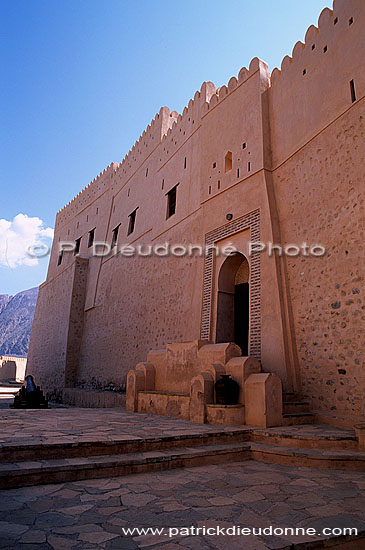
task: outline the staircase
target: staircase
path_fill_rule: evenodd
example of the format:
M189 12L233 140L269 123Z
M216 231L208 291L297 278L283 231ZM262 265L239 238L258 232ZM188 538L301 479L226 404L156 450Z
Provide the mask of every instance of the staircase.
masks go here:
M311 403L300 398L300 397L297 393L293 392L283 392L283 425L288 426L303 424L312 424L314 421L314 414L310 412L309 408Z
M229 427L206 433L192 433L170 436L159 435L133 439L126 437L116 441L81 441L70 443L44 444L4 445L0 447L0 488L8 488L50 483L56 483L117 476L210 464L225 464L229 462L241 462L252 459L265 462L290 466L365 471L365 451L358 451L358 443L353 431L334 428L328 426L306 425L273 428ZM296 413L287 413L290 419L292 414L302 414L302 410Z

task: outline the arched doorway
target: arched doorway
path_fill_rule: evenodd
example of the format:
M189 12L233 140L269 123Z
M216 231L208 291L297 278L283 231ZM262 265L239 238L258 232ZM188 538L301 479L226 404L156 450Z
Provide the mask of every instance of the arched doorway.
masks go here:
M225 342L234 342L241 348L243 356L248 356L249 332L249 265L247 260L243 254L239 253L234 253L225 260L220 269L218 280L217 311L216 338L216 343Z

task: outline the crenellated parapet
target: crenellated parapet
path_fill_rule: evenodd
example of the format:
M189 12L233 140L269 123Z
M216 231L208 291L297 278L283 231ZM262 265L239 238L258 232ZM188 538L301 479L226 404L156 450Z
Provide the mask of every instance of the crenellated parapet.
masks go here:
M291 56L287 55L282 60L280 69L276 67L271 74L271 86L287 85L289 79L293 79L293 74L304 75L309 74L311 69L318 66L318 58L316 54L321 54L326 53L330 47L337 39L337 32L341 30L348 29L352 26L351 19L351 14L356 7L356 2L347 2L344 0L334 0L333 9L327 7L323 9L319 16L317 26L311 25L307 30L304 43L299 41L294 45Z
M167 132L175 119L175 112L170 113L169 107L161 107L159 112L147 127L139 138L123 159L118 168L116 176L117 176L118 180L128 179L141 165L150 155L155 148L159 145L163 137Z
M235 91L237 87L244 83L258 71L262 73L265 78L263 80L263 85L259 91L263 92L269 84L269 76L268 67L266 63L257 57L256 57L251 60L248 70L245 66L240 70L237 77L231 77L227 85L225 85L215 90L215 93L212 93L208 100L205 101L202 106L202 116L203 116L213 109L229 95Z
M333 63L338 32L351 32L353 20L355 24L363 0L334 0L333 9L325 8L321 13L318 20L318 26L311 25L306 32L304 43L299 40L293 48L291 56L284 56L280 68L275 68L270 75L267 64L255 56L251 61L248 69L244 67L224 85L218 88L211 82L204 82L201 87L180 114L163 106L120 163L112 163L57 214L57 223L62 223L87 205L105 191L112 178L117 186L121 186L131 178L141 166L145 164L147 176L149 156L159 147L157 163L160 169L199 128L201 120L259 71L259 76L257 93L263 93L270 87L274 105L278 107L278 111L285 112L286 125L291 120L295 127L298 118L290 110L297 99L297 95L303 90L306 103L311 102L314 95L318 90L318 82L312 84L314 78L322 78L324 64ZM302 112L305 108L314 111L300 100ZM333 88L333 84L328 82L326 87ZM286 105L284 110L280 102ZM296 138L292 136L293 144Z
M112 162L82 190L68 203L57 213L56 221L56 225L61 225L68 219L87 206L103 193L118 167L118 163Z
M317 26L311 25L305 35L304 43L299 41L294 45L291 56L284 56L280 69L276 68L272 71L270 91L271 129L271 145L273 166L278 166L300 148L310 141L313 136L347 110L356 100L361 98L365 89L365 83L363 67L363 50L365 46L365 35L362 22L364 5L363 0L335 0L333 9L325 8L320 14ZM285 126L285 134L280 130Z

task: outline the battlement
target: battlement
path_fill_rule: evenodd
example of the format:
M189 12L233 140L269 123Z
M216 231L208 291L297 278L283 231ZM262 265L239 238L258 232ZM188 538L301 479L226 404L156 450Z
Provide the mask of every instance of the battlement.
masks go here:
M237 77L233 76L230 79L227 85L224 85L216 90L214 94L211 95L210 100L203 103L202 110L202 116L203 116L213 109L239 86L245 82L259 70L267 77L266 82L260 90L261 93L266 89L270 82L269 78L268 65L257 57L256 57L251 60L248 70L246 67L242 67Z
M117 174L119 178L127 179L144 161L160 143L162 138L170 128L174 119L173 115L170 111L168 107L161 107L160 111L156 115L133 146L125 156L117 169Z
M300 41L294 45L291 57L287 55L282 61L280 69L276 68L271 73L270 99L272 122L271 126L272 152L272 164L276 167L306 143L322 128L332 122L355 101L363 96L365 85L363 73L363 49L365 38L361 21L363 16L364 0L335 0L333 10L324 8L318 18L318 27L311 25L306 32L304 43ZM283 135L280 130L283 126L286 130Z
M317 53L327 53L330 46L336 39L336 31L346 28L350 28L355 20L356 2L349 2L346 4L345 0L334 0L333 5L333 10L327 7L323 9L319 16L317 26L311 25L306 31L304 43L299 41L294 45L291 56L287 55L282 60L280 69L274 68L271 75L271 83L274 87L284 80L292 78L294 72L300 69L303 76L308 73L308 66L318 65L318 58L314 56Z
M56 224L62 224L69 217L77 212L80 208L84 207L97 197L105 190L109 177L112 177L118 167L117 163L113 162L109 165L83 189L68 203L59 211L57 213Z
M159 168L161 168L198 128L201 120L213 110L240 86L246 82L259 70L261 75L258 93L262 93L270 87L274 100L295 102L292 91L294 84L305 93L308 101L314 92L310 88L313 84L313 77L321 78L323 71L321 64L333 63L337 31L346 32L356 25L357 13L361 8L361 0L350 2L343 0L334 0L333 9L324 8L318 19L318 26L310 25L305 36L305 42L298 41L293 48L291 56L287 55L283 58L280 69L275 67L270 76L267 64L255 56L251 61L248 68L242 67L237 76L231 77L228 83L218 88L210 81L204 83L180 114L163 106L120 163L113 162L59 212L57 216L58 223L62 223L69 217L88 204L104 191L110 179L114 177L118 186L123 185L149 157L160 144L161 150L159 157Z

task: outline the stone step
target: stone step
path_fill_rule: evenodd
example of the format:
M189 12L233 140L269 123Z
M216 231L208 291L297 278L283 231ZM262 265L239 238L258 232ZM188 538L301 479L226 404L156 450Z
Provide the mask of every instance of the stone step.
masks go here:
M296 392L283 392L282 395L283 399L283 403L287 401L300 401L301 399L300 395Z
M287 401L283 402L283 413L286 414L296 413L309 412L310 402L308 401Z
M74 458L81 457L111 455L153 451L183 447L189 447L240 442L248 440L250 431L246 426L241 429L234 427L230 430L216 431L212 433L197 433L143 438L131 435L127 437L123 434L123 439L111 441L83 441L34 444L0 444L0 463L7 462L29 461L45 459Z
M0 489L51 483L58 483L90 479L102 478L178 468L224 463L249 459L250 448L247 442L221 445L212 445L196 447L184 447L165 450L111 455L82 457L78 458L59 459L5 463L0 464Z
M243 442L218 445L205 445L197 447L184 447L155 451L62 459L54 459L8 463L1 463L0 468L0 489L51 483L58 483L90 479L102 478L178 468L217 464L252 459L264 462L293 466L365 471L365 452L344 450L330 450L302 449L290 447L284 447L255 442Z
M289 413L283 414L283 425L285 426L289 426L303 424L311 424L314 422L315 416L313 413L309 412L301 412L297 413Z
M349 430L343 433L322 433L317 430L311 430L307 433L291 431L286 428L279 428L257 429L253 429L250 434L250 441L257 443L263 443L269 445L273 445L285 447L294 447L299 449L332 450L357 450L359 445L354 430ZM312 429L312 424L307 427Z
M356 450L325 450L284 447L251 442L250 444L250 458L263 462L285 465L316 468L365 471L365 452Z

